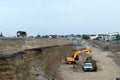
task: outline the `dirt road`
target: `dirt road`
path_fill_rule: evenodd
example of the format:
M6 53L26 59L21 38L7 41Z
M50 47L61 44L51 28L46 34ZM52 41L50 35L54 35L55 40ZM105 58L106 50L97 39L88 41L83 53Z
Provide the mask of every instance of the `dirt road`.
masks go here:
M98 49L99 48L93 48L92 46L92 54L93 58L97 61L98 71L96 72L83 72L81 69L81 68L76 71L75 70L73 67L73 65L69 65L63 64L60 66L60 70L61 76L62 76L64 80L116 80L114 79L120 77L120 67L119 67L116 65L111 57L108 57L109 54L109 56L113 54L109 52L104 52Z

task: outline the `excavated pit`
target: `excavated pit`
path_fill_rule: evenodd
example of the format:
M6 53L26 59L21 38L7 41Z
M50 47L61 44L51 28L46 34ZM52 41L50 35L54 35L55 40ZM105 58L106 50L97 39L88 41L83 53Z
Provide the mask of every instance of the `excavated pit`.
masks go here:
M20 52L18 49L16 53L15 50L11 54L12 50L11 49L10 53L5 52L0 54L0 80L51 80L53 79L58 80L62 80L62 79L59 75L59 73L58 68L62 60L65 58L67 52L68 53L72 53L72 43L70 42L66 43L68 41L65 41L65 43L64 44L62 39L62 45L58 45L58 44L60 41L60 39L58 43L57 41L57 45L49 45L45 44L45 46L41 47L41 44L39 48L37 42L37 47L34 46L34 48L29 46L29 48L20 48ZM23 46L22 44L26 45L25 42L25 40L19 40L18 44L19 43L22 43L18 46ZM12 44L16 44L17 43L16 39ZM30 45L30 41L29 39L29 43ZM8 43L11 44L11 42ZM31 44L34 45L36 44ZM32 41L34 41L33 39ZM55 41L54 39L53 41ZM2 46L1 44L0 46ZM12 46L13 48L13 45Z

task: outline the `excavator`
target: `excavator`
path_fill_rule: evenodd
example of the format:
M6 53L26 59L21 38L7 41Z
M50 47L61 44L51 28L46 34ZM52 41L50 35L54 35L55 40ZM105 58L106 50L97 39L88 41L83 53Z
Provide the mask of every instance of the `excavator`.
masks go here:
M76 61L79 60L79 55L85 52L89 53L88 54L88 56L82 65L82 67L83 71L87 72L88 71L96 71L97 70L96 61L92 59L91 55L91 51L90 48L86 48L88 49L78 50L76 50L72 57L66 57L65 59L66 63L76 64Z

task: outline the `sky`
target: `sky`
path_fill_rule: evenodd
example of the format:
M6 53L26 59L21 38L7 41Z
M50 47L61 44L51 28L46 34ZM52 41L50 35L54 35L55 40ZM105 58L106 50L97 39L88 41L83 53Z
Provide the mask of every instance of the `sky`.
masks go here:
M40 34L40 35L53 34L57 34L61 35L66 34L97 34L111 32L120 32L120 0L0 0L0 30L3 34L5 36L16 36L16 32L19 31L26 31L29 36L34 36Z

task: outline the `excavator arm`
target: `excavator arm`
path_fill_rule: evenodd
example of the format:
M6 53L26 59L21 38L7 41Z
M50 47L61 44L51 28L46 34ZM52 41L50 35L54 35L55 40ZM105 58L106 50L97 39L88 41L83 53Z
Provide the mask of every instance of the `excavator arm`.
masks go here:
M89 53L88 54L88 57L90 57L91 53L90 55L91 50L89 48L84 50L79 50L75 51L75 54L74 52L73 57L66 57L66 59L65 59L67 63L75 63L76 62L75 58L76 60L76 57L79 57L77 56L85 52Z

